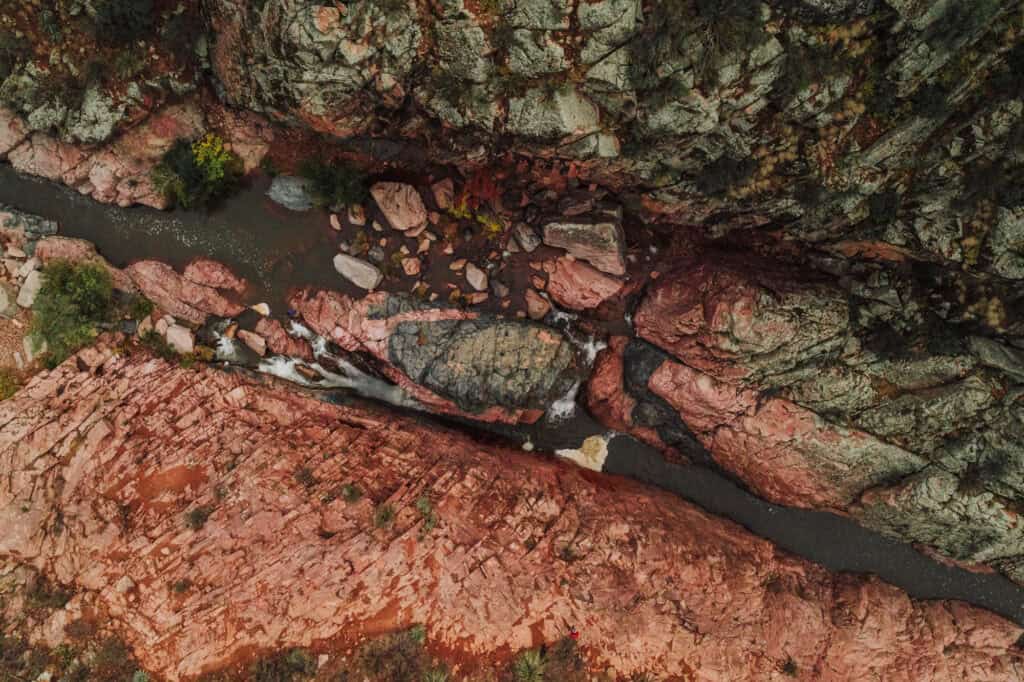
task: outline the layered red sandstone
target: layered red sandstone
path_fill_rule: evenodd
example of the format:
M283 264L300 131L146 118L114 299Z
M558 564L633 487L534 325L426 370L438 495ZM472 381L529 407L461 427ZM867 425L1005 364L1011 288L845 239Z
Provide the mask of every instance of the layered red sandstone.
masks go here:
M84 351L52 372L39 375L15 397L0 404L0 554L26 562L79 592L68 608L87 600L101 610L147 668L170 680L191 678L251 650L273 650L424 622L431 641L469 657L495 655L563 637L569 624L579 627L584 655L597 670L610 667L622 677L643 670L669 680L784 680L793 669L801 680L1022 680L1024 655L1015 645L1022 628L961 603L915 601L879 580L828 573L668 494L501 447L480 445L463 435L390 415L327 404L280 387L268 388L210 368L188 370L142 355L102 348ZM184 515L204 505L212 512L202 529L189 529ZM429 531L414 502L426 495L439 522ZM375 528L373 511L386 503L396 510L394 524ZM349 482L365 493L360 501L347 504L336 491ZM187 578L193 587L178 595L169 586Z

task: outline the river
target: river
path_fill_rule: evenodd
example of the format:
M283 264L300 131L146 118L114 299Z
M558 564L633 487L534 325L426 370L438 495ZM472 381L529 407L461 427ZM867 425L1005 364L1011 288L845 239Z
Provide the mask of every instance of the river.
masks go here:
M177 211L163 212L141 207L121 208L104 205L48 181L17 175L9 165L0 164L0 203L58 222L61 235L89 240L115 266L122 267L135 260L158 259L179 267L201 255L224 263L254 283L255 292L280 312L289 288L309 285L356 293L335 272L330 261L338 248L323 212L292 213L265 198L267 179L258 179L210 213ZM681 466L666 462L657 451L625 435L612 438L603 471L663 488L719 516L728 518L789 552L815 562L831 570L875 574L917 598L960 600L989 609L1024 626L1024 590L1001 575L972 572L933 560L905 544L880 535L838 515L774 505L756 497L713 470L699 466ZM528 439L543 451L577 447L584 437L605 431L579 407L567 422L543 423L530 428L461 423L463 428L514 441L517 446Z

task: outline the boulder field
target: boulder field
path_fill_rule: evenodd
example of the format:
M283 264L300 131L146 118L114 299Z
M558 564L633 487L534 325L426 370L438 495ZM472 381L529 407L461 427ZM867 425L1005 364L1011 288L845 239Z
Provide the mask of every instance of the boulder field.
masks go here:
M579 469L492 445L484 446L459 433L362 408L329 405L279 385L268 386L208 368L184 369L142 353L125 352L111 337L39 376L0 406L0 517L6 530L0 542L3 555L36 568L75 593L66 606L35 626L36 637L56 639L75 615L89 610L128 643L141 665L164 680L192 679L247 652L326 643L344 633L386 631L422 622L430 640L446 650L483 658L558 640L574 625L587 663L620 676L655 670L661 679L722 680L1024 680L1024 654L1017 646L1021 628L965 604L915 601L878 580L826 572L676 498L620 479L596 479ZM170 584L188 579L188 591L172 591ZM344 494L344 486L356 486L360 496Z

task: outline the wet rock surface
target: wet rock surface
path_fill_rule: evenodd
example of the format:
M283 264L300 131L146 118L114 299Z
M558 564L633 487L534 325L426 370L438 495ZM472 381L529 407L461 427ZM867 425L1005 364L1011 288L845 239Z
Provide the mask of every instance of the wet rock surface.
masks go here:
M303 292L292 300L292 305L314 331L349 351L363 351L391 366L391 379L426 388L428 404L436 404L439 396L457 410L484 420L494 419L535 421L555 400L564 396L583 375L575 347L558 331L535 323L499 319L451 308L437 308L406 297L380 293L356 301L333 292Z
M228 662L245 649L276 650L333 638L349 627L399 628L424 621L431 640L468 655L486 656L504 647L514 650L563 637L565 621L579 624L590 662L624 676L653 669L670 676L698 675L701 679L773 679L783 667L820 679L852 679L867 674L888 679L1020 680L1019 627L957 602L916 602L881 581L825 572L669 495L620 480L600 485L574 468L479 444L459 434L353 408L333 406L208 369L184 370L146 356L117 354L102 345L37 378L17 397L0 405L0 446L4 453L0 511L7 521L0 549L76 590L72 606L102 613L147 669L167 679L189 678ZM414 501L426 495L438 519L428 531ZM329 494L346 482L358 486L362 497L354 503ZM188 576L191 589L169 596L168 576ZM736 649L736 638L762 641L756 655ZM374 510L387 504L393 521L374 525ZM48 532L56 513L64 519L62 534ZM185 524L201 508L200 523Z

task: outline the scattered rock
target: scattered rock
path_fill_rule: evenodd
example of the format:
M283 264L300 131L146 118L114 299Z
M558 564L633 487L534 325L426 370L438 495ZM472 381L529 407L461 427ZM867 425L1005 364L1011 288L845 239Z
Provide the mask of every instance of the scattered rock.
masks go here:
M486 291L488 284L488 276L478 267L472 263L467 263L465 271L465 276L467 281L476 291L481 292Z
M252 310L265 317L270 315L271 311L269 304L263 302L252 305L249 309Z
M371 194L385 216L392 228L403 232L413 228L418 228L427 224L427 212L420 195L414 187L408 184L391 182L384 182L373 185Z
M17 277L20 279L27 277L30 272L39 269L40 265L40 260L34 256L22 263L18 270Z
M4 282L0 282L0 317L11 318L17 314L18 310L18 305L16 301L18 296L11 284Z
M177 324L170 324L167 328L165 335L166 340L169 346L177 352L181 354L186 354L194 352L194 336L192 331L187 327Z
M17 304L23 308L31 308L43 284L43 278L40 270L32 270L27 276L21 287L16 300Z
M458 271L466 267L468 261L464 258L460 258L453 261L449 264L449 269L453 271Z
M407 276L415 276L419 274L421 270L421 263L419 259L415 257L410 257L402 259L402 264L403 270Z
M261 357L265 355L267 350L267 341L263 337L256 333L242 329L241 328L237 333L238 338L248 347Z
M334 266L338 273L360 288L367 290L374 290L383 281L383 274L378 268L367 262L348 255L338 253L333 260Z
M622 282L583 262L566 257L562 257L555 260L546 262L543 267L548 274L547 291L559 305L574 310L585 310L595 308L605 301L615 296L623 287Z
M452 178L446 178L433 184L431 188L437 206L442 210L447 210L451 208L454 196L454 183Z
M341 231L342 227L340 219L338 215L331 213L329 220L331 228L336 231Z
M351 224L355 226L361 227L366 225L366 217L365 208L361 205L355 204L348 207L348 219Z
M513 234L518 245L527 253L531 253L537 249L540 245L541 241L536 232L530 225L520 222L515 225Z
M535 320L539 320L545 317L551 309L551 304L533 289L527 289L525 293L525 300L527 308L527 312L530 318Z
M626 271L624 255L624 236L621 225L616 222L580 223L559 222L551 222L544 226L544 243L557 248L563 248L573 257L587 261L600 270L615 275L624 275Z
M496 279L492 279L490 283L491 290L497 298L504 298L509 295L510 289L506 284Z
M278 175L273 180L267 194L272 201L290 210L299 212L310 210L314 205L309 190L309 181L304 178L294 176Z

